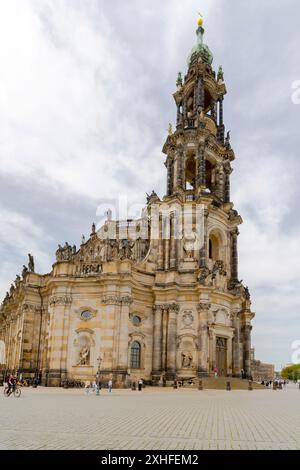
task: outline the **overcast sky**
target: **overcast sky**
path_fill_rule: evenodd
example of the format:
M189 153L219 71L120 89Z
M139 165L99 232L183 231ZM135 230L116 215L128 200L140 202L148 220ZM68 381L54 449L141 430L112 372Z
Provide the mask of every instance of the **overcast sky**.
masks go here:
M236 156L232 178L232 198L244 221L239 239L240 277L251 290L255 315L253 333L253 344L259 359L276 363L277 368L291 360L293 341L300 340L299 219L299 124L300 106L292 103L293 83L300 79L300 9L297 0L184 0L22 0L1 0L0 13L0 292L2 298L16 274L20 272L29 252L34 253L38 272L50 272L58 242L80 243L81 234L89 235L92 222L98 222L97 206L104 207L116 195L127 195L130 203L145 203L145 193L155 189L161 197L165 194L166 173L162 150L169 122L175 123L176 111L172 96L178 71L186 72L186 60L195 40L197 12L201 11L205 19L205 41L214 53L214 68L223 65L228 93L225 103L225 124L231 134Z

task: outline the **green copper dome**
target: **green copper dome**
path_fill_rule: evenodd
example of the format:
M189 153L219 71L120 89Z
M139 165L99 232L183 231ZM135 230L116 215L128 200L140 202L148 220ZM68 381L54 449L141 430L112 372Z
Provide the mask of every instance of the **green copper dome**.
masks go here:
M204 28L201 26L199 26L196 32L197 36L197 42L195 46L193 47L191 52L188 58L188 64L189 66L196 61L200 57L201 57L203 61L208 63L211 65L213 61L213 55L207 45L203 43Z

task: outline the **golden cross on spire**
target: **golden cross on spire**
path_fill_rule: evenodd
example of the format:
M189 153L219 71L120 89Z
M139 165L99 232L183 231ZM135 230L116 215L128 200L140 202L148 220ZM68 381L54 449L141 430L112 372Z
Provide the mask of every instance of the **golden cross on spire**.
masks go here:
M203 15L199 12L198 13L199 17L198 19L198 23L197 21L198 25L198 26L202 26L203 24Z

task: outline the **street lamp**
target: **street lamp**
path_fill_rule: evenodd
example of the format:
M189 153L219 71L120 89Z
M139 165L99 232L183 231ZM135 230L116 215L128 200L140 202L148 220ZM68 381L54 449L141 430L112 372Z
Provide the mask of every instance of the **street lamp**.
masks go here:
M98 368L96 377L97 387L96 395L99 396L100 394L100 371L102 359L100 355L97 359L98 364Z

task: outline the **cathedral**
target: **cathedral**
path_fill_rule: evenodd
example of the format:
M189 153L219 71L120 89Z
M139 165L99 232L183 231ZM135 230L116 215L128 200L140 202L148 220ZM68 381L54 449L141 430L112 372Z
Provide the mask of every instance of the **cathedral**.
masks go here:
M13 371L24 378L35 377L45 386L61 386L67 380L92 381L99 377L104 382L112 379L115 387L125 387L141 378L150 385L171 384L175 379L187 381L209 376L217 371L223 377L251 376L251 322L253 318L249 290L238 278L238 229L242 219L231 200L230 181L235 154L230 141L230 133L225 131L223 112L226 89L222 67L216 72L213 67L213 55L204 41L203 19L199 17L196 42L189 55L187 73L178 75L174 97L176 109L176 127L171 125L162 151L165 156L166 192L161 199L154 191L148 196L139 219L114 220L112 212L108 209L105 222L98 228L94 223L88 240L83 238L80 248L69 245L59 246L51 272L47 274L37 274L33 256L29 254L29 263L13 283L0 307L0 376Z

